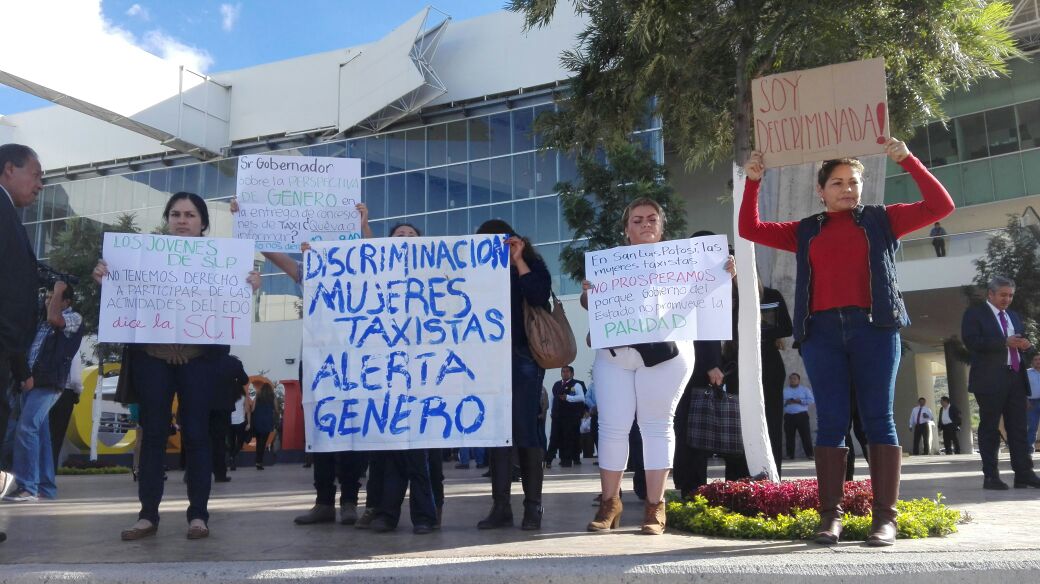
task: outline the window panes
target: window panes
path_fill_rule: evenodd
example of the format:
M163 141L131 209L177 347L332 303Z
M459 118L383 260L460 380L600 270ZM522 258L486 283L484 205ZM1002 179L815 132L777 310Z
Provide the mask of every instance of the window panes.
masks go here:
M440 211L445 210L448 206L448 188L447 171L445 167L435 168L429 170L429 182L428 211Z
M400 217L407 214L406 205L406 179L404 174L398 174L396 175L390 175L387 177L387 217Z
M424 233L424 235L434 237L451 235L447 230L447 213L444 212L427 214L426 221L427 230Z
M426 166L426 148L425 129L421 128L418 129L408 130L406 135L407 143L407 169L412 170L422 168Z
M532 153L518 155L513 157L513 199L519 199L529 198L534 196L534 154Z
M490 164L491 201L496 202L509 201L512 197L512 166L510 158L503 158L491 159Z
M536 200L536 229L531 235L536 241L543 242L550 242L559 240L559 224L560 220L559 199L556 197L544 197Z
M407 186L407 196L406 211L409 215L417 213L423 213L426 209L426 172L410 172L406 174Z
M386 194L385 177L377 177L362 180L363 195L363 199L369 210L369 216L370 220L376 220L381 219L387 216L387 199Z
M407 146L406 135L403 131L389 134L386 138L387 142L387 173L405 171L407 163Z
M467 122L464 120L447 124L447 163L457 163L467 161Z
M1017 105L1016 107L1020 140L1022 149L1033 148L1040 147L1040 100Z
M488 117L479 117L468 120L470 160L485 158L490 156L490 129Z
M469 223L467 210L463 210L447 212L448 218L447 233L453 235L466 235Z
M427 148L428 164L431 166L437 166L446 164L447 158L447 129L445 123L428 127L427 130Z
M489 203L491 199L490 162L486 160L470 163L469 167L470 171L470 203L473 205L481 205Z
M988 146L986 138L985 121L983 114L968 115L956 119L955 124L962 160L969 160L981 158L988 156Z
M552 194L557 181L556 174L556 150L550 150L548 151L540 151L535 153L535 196L542 196Z
M533 122L533 111L529 108L512 111L513 135L513 152L522 152L534 149Z
M382 136L366 138L365 150L366 150L364 169L365 176L373 176L386 173L387 164L386 147L386 139Z
M448 187L448 207L453 209L467 206L467 166L463 164L447 167Z
M990 155L994 156L1016 151L1019 149L1014 107L1007 107L985 112L985 121Z
M511 150L510 134L511 130L510 114L508 112L494 115L488 117L491 135L491 156L500 156L509 154Z
M945 126L942 122L935 122L928 125L928 133L929 147L932 165L936 166L954 163L960 161L961 159L958 153L958 142L955 134L951 131L953 126L952 122Z
M533 114L535 127L537 126L540 117L544 114L553 112L555 108L552 104L546 104L534 108ZM534 144L535 148L540 148L545 145L543 136L540 132L535 132L534 137Z

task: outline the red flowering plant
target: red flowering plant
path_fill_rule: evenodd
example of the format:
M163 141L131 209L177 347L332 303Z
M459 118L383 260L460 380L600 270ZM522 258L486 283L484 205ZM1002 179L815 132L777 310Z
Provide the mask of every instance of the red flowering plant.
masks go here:
M791 515L794 509L818 509L819 505L816 479L805 479L777 482L744 480L737 481L717 481L700 487L696 493L704 497L710 506L720 506L749 517L754 517L760 513L768 517L775 517L780 514ZM843 507L846 513L863 516L869 515L872 503L871 484L869 480L845 482L844 487Z

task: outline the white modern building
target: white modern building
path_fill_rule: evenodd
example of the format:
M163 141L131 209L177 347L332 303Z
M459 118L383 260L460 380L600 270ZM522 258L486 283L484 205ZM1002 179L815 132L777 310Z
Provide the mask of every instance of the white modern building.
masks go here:
M396 222L409 221L430 236L470 233L487 218L503 218L532 239L548 262L557 293L564 297L579 339L585 329L584 313L575 302L578 285L560 272L558 253L573 235L561 216L555 183L576 178L575 161L564 153L544 150L532 123L567 90L559 54L572 46L585 24L568 10L559 10L550 26L524 32L520 15L503 11L458 23L428 7L374 43L203 76L128 47L84 46L81 51L62 51L29 69L10 46L18 35L0 40L0 82L50 100L54 106L0 118L0 141L29 144L39 152L47 174L45 192L22 216L40 257L46 259L69 220L77 216L112 225L121 214L133 213L144 232L156 227L169 194L183 190L197 192L209 200L213 236L230 236L228 201L234 194L237 155L270 153L361 158L364 199L371 211L373 231L381 236ZM935 258L925 231L905 240L899 270L913 324L904 334L909 350L899 374L897 420L921 395L933 404L935 378L947 376L955 404L968 411L963 367L951 350L965 301L960 289L973 279L973 262L1006 224L1007 216L1040 207L1040 65L1033 61L1015 61L1010 78L994 79L952 96L945 105L950 121L923 126L909 142L913 151L940 176L959 206L946 223L948 256ZM299 289L273 267L266 264L251 347L238 350L249 370L280 379L295 378L300 348ZM641 142L671 169L674 186L687 198L688 226L732 235L732 205L718 200L728 193L729 168L689 174L667 153L667 129L654 123L636 133ZM1018 0L1012 29L1028 52L1040 47L1040 14L1035 1ZM884 174L886 203L914 200L917 193L898 167L890 164ZM579 378L590 370L591 353L581 350L575 366ZM766 282L790 294L790 284L766 267Z

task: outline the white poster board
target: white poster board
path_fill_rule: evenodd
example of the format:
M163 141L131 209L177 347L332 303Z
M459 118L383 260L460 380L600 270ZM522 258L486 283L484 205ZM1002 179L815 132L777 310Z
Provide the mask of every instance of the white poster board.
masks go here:
M236 193L239 209L233 219L233 237L256 240L257 251L299 252L301 243L305 241L360 239L360 215L355 206L361 199L361 160L345 158L262 155L242 155L238 160Z
M837 158L883 153L885 139L889 134L885 66L883 58L872 59L760 77L752 81L752 96L756 150L763 151L765 165L769 168Z
M307 450L314 452L504 446L512 444L512 412L510 277L508 245L501 234L443 238L394 238L314 243L303 259L304 323L302 396Z
M731 278L724 268L728 258L728 247L725 235L710 236L648 244L624 246L585 254L585 275L594 287L588 291L588 311L592 348L604 348L650 342L686 340L728 340L732 338L732 315Z
M103 342L249 345L251 335L253 290L246 280L253 267L254 248L252 241L239 239L171 236L144 234L104 233L103 255L109 272L102 282L98 338Z

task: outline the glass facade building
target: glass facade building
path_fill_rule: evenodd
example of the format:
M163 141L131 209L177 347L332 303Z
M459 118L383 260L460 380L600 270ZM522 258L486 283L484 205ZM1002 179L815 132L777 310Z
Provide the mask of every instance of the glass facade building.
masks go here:
M919 126L907 145L948 189L958 208L1040 194L1040 98L1040 68L1029 62L1014 60L1010 77L983 81L969 92L960 92L950 97L943 105L950 117L945 123L938 121ZM886 187L886 203L914 202L920 198L911 178L889 160Z
M396 222L409 222L430 237L473 233L482 222L495 217L508 221L519 233L530 238L547 263L558 295L580 293L580 285L561 273L558 257L562 246L571 241L573 233L562 216L556 183L576 180L577 168L571 156L542 148L540 137L533 129L538 114L555 109L551 94L520 97L475 111L456 109L442 112L420 125L388 132L284 149L259 145L252 149L236 148L238 154L260 153L358 158L362 160L362 199L370 209L370 223L376 237L385 236ZM180 190L199 193L208 201L211 218L210 237L231 237L229 201L235 193L237 157L134 171L129 164L99 177L48 183L35 204L23 210L23 221L40 258L45 260L70 217L82 217L105 224L115 224L121 215L132 212L142 232L149 232L161 225L161 215L169 195ZM261 295L284 298L299 295L298 287L268 261L260 270L264 275ZM635 137L663 162L663 144L659 124L637 132ZM281 302L284 309L259 311L259 320L282 320L299 318L291 302Z

